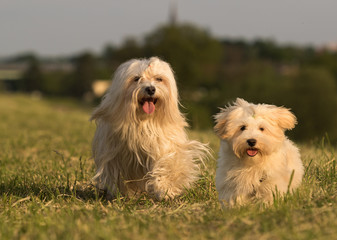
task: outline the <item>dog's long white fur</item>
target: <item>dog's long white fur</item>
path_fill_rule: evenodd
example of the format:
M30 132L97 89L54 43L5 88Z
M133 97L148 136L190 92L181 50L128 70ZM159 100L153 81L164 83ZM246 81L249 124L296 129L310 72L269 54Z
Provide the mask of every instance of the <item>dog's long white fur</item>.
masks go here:
M277 193L283 194L287 191L298 187L301 182L304 172L298 148L284 134L284 130L291 129L296 125L296 118L288 109L265 104L253 104L238 98L235 103L221 110L215 117L216 120L215 131L221 140L216 175L216 187L219 194L220 201L226 205L233 206L237 204L244 204L251 200L255 200L259 199L267 203L273 201L273 193ZM246 140L255 139L256 143L255 148L258 149L258 154L252 157L247 154L247 149L251 148Z
M169 64L156 57L148 59L132 59L119 66L114 75L111 86L103 98L101 103L94 111L91 119L96 121L97 126L92 147L97 170L94 178L99 188L107 189L110 196L114 196L117 191L125 195L131 196L145 191L159 199L166 198L172 198L182 193L185 188L190 188L197 179L199 172L198 161L206 157L208 152L208 146L197 141L189 141L185 129L188 125L183 115L179 110L178 92L173 72ZM140 100L147 95L145 89L150 86L156 87L156 91L154 97L158 99L153 114L146 114L141 108Z

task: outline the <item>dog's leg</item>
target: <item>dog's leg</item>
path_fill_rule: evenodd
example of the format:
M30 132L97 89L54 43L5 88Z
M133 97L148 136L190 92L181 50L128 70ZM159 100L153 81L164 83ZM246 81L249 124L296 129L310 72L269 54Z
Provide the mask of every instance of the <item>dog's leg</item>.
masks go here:
M196 164L192 161L179 161L171 159L166 159L166 161L160 162L154 165L154 167L150 174L151 178L146 184L146 190L150 195L154 195L158 200L173 198L181 194L186 188L190 188L193 183L197 180L198 168Z
M106 191L107 195L107 200L111 200L115 198L119 190L120 186L119 181L120 181L119 172L113 161L111 161L104 165L104 166L101 171L96 172L96 177L97 187Z

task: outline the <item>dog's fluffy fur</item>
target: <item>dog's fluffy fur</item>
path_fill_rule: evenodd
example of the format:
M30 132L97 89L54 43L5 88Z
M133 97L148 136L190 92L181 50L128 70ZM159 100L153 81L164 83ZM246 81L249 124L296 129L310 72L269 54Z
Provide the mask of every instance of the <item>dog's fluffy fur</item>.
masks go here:
M286 192L299 186L303 175L303 167L298 149L284 134L285 130L293 129L296 123L296 118L288 109L265 104L256 104L249 103L242 99L238 98L235 103L223 109L215 116L216 122L214 129L216 133L221 139L219 156L217 164L216 179L216 187L219 194L219 199L223 204L231 206L237 204L241 205L251 200L255 200L259 199L267 203L273 201L273 193L281 194Z
M107 190L110 197L114 196L118 191L124 195L132 196L145 191L158 199L167 198L172 198L182 193L185 188L190 188L197 178L199 171L197 160L201 160L207 155L208 147L202 143L188 140L185 129L188 125L179 109L178 93L174 76L169 64L156 57L148 59L132 59L119 66L114 75L111 85L100 104L94 111L91 119L96 121L97 127L93 142L93 155L97 169L94 179L99 188Z

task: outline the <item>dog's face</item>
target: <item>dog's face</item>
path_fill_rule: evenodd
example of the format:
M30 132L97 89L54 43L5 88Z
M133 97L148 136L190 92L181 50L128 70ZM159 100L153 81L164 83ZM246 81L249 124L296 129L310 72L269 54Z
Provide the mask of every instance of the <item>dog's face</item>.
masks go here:
M132 120L142 120L155 117L159 115L163 116L178 110L178 96L176 84L173 73L168 63L165 62L155 57L148 59L133 59L126 62L119 66L115 73L112 83L101 104L94 113L92 118L98 118L110 115L121 115L121 119L125 121Z
M222 139L226 140L231 146L235 155L241 159L257 159L262 156L271 154L279 148L285 139L284 130L291 129L296 125L296 118L288 109L271 105L261 104L256 105L247 102L242 99L237 99L234 105L221 110L221 112L215 116L216 124L214 128L217 135Z
M152 58L148 60L137 60L129 62L123 69L127 75L117 79L122 80L124 86L125 98L137 113L138 116L149 117L163 111L170 103L177 104L177 92L175 80L171 69L167 63L156 58Z

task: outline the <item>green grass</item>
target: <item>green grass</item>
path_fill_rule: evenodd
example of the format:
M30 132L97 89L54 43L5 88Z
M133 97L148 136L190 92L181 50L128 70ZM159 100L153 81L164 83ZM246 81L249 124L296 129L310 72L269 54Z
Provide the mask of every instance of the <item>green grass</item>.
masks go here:
M275 200L274 204L267 208L257 204L222 210L218 202L214 184L215 160L219 146L218 140L211 131L205 132L190 132L190 137L209 143L214 151L214 157L208 161L203 169L201 178L195 187L179 198L169 201L158 202L143 196L137 199L128 199L120 197L111 202L106 201L103 193L97 192L90 181L94 173L94 165L90 155L91 142L95 128L95 124L88 122L90 110L65 101L40 100L21 95L0 94L0 239L329 239L337 238L337 184L335 150L326 140L312 144L301 145L301 151L306 172L302 185L296 192Z

